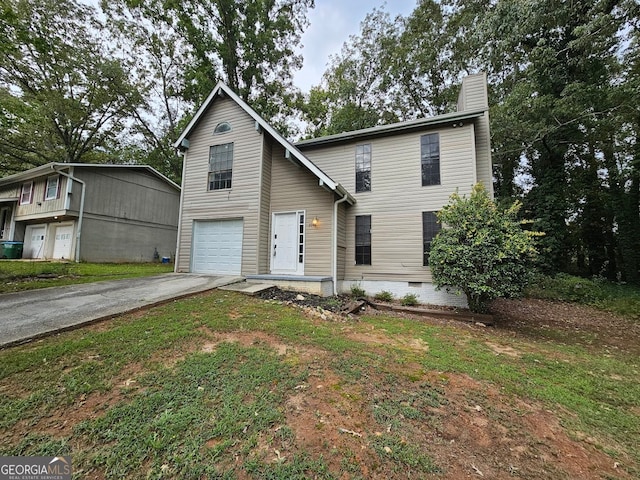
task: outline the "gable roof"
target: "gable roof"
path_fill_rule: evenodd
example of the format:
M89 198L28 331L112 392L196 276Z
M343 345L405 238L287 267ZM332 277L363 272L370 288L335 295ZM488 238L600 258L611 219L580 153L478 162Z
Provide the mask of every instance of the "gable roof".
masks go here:
M223 82L219 82L206 99L174 144L174 148L180 148L183 141L190 135L212 103L219 94L226 95L245 111L263 130L267 132L297 161L318 178L319 185L325 187L341 196L347 196L347 201L352 204L355 203L355 199L347 191L342 185L334 181L327 175L309 159L296 147L279 133L265 120Z
M300 148L317 147L364 138L376 136L383 136L409 132L415 130L441 126L447 124L456 124L465 120L469 120L483 116L486 109L477 109L479 110L455 112L424 118L384 125L381 125L368 128L299 141L295 145Z
M181 187L149 165L125 164L107 164L75 163L51 162L46 164L8 176L0 178L0 186L32 179L49 174L54 174L57 170L66 169L73 167L84 168L107 168L128 169L143 170L159 178L179 191Z

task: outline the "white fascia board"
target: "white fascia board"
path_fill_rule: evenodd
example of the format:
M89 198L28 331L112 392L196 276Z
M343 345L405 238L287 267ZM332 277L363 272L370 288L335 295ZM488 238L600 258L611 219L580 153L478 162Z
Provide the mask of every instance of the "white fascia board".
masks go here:
M176 142L173 144L174 148L179 148L182 142L182 140L186 138L205 112L212 101L217 95L220 89L223 85L220 81L214 88L205 101L200 107L189 123L183 131Z
M227 86L223 83L219 82L192 119L178 139L174 144L174 148L178 148L181 144L183 139L187 137L205 112L213 100L221 90L227 95L248 114L267 132L291 154L330 189L336 192L337 184L321 170L299 150L279 133L244 101L238 96Z

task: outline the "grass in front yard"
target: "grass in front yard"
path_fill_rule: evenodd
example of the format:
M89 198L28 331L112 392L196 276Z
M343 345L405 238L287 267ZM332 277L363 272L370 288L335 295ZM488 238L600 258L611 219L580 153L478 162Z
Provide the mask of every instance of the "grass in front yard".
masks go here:
M280 479L456 478L480 475L490 478L632 478L640 473L640 379L638 358L625 352L563 344L462 325L439 326L411 319L380 315L364 316L357 321L332 322L306 317L296 308L226 292L215 291L0 352L0 455L72 455L76 478L233 478Z
M48 262L40 261L15 261L1 260L0 265L0 293L7 293L33 289L83 283L89 283L98 281L140 277L172 272L174 265L158 263L124 263L120 264L110 263L101 264L89 263Z

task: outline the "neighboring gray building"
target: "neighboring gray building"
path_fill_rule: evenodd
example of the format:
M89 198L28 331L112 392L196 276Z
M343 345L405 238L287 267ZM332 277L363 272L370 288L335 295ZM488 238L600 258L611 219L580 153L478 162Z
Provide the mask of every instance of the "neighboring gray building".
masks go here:
M291 144L225 85L218 84L174 145L183 152L183 178L176 264L176 271L242 275L313 293L348 292L354 283L372 294L386 289L399 296L414 292L422 302L464 305L464 297L434 291L427 259L430 242L439 229L435 215L453 192L470 193L472 185L480 181L492 192L492 180L486 76L482 74L465 77L459 94L458 112L313 139Z
M180 187L151 167L139 165L123 165L51 163L0 179L0 240L24 242L22 257L36 259L66 259L96 262L152 262L156 253L160 257L174 258L179 210Z

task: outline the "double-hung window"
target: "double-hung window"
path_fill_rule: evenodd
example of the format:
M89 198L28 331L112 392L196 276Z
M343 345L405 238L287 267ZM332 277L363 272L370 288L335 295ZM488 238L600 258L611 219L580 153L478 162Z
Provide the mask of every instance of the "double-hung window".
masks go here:
M371 190L371 144L364 144L362 145L357 145L356 148L355 168L356 174L356 192L366 192Z
M208 189L213 190L230 189L232 184L233 147L233 143L229 143L210 147L209 168Z
M440 178L440 156L439 137L438 133L421 135L421 166L422 186L439 185L441 181Z
M440 230L441 226L437 218L436 212L422 212L423 240L423 266L429 266L429 257L432 241Z
M29 183L24 183L21 188L20 203L21 205L30 204L32 201L33 193L33 189L34 183L32 182L27 182Z
M371 265L372 261L371 248L371 215L355 216L355 261L356 265Z
M45 193L45 200L57 199L59 195L59 176L58 175L54 176L51 176L47 178Z

